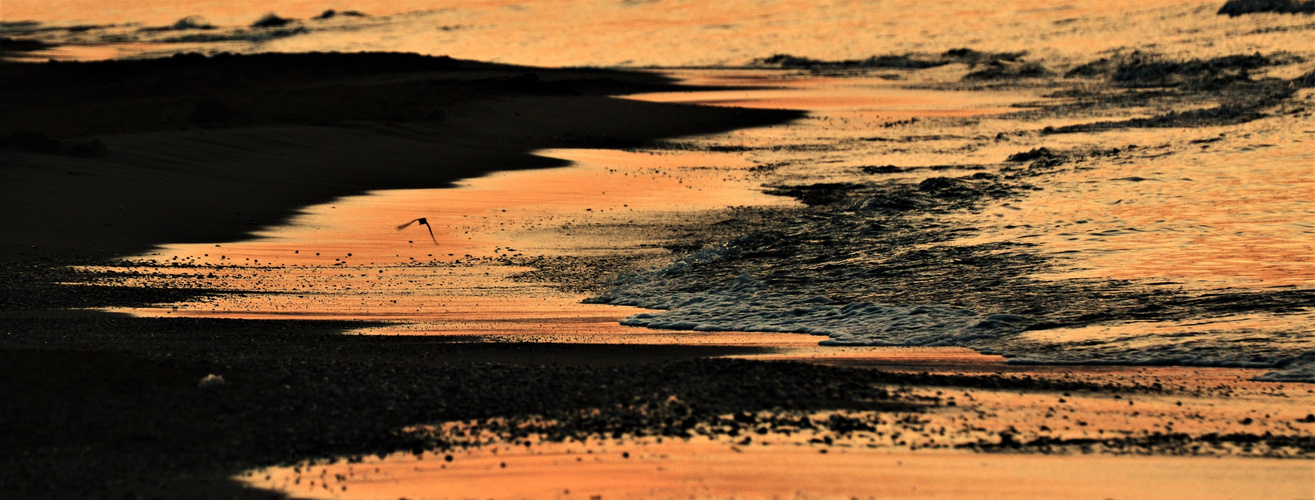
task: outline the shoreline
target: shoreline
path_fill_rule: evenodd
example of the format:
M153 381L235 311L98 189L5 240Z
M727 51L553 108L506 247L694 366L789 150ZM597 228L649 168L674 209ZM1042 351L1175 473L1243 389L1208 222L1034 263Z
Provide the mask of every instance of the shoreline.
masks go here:
M166 243L237 240L290 218L304 207L375 189L447 186L459 178L508 169L559 166L562 162L531 156L534 150L569 147L623 148L798 119L801 112L708 107L614 99L609 95L682 89L664 77L611 71L510 68L441 60L439 71L389 70L380 75L323 80L297 74L246 90L256 97L187 95L138 119L154 131L96 136L72 135L10 144L3 152L5 213L33 213L0 221L0 230L19 237L1 249L4 333L0 338L1 425L26 431L6 439L0 486L20 497L114 495L273 498L280 494L251 488L233 478L242 471L293 461L458 448L470 442L457 434L410 432L419 426L476 420L559 421L544 431L555 436L686 436L700 429L721 436L749 422L788 442L800 415L843 412L859 424L894 426L907 442L889 436L891 449L936 444L989 453L1048 453L1054 450L1142 450L1149 455L1312 458L1315 418L1301 413L1315 398L1308 384L1248 380L1258 369L1005 364L1002 358L953 349L896 349L802 346L783 352L758 345L703 345L642 343L518 342L506 336L343 336L367 322L134 317L111 314L50 314L50 309L168 304L233 292L221 286L192 290L123 286L66 287L59 284L89 279L65 264L100 264ZM396 95L442 95L434 109L393 108L398 120L370 113ZM936 443L921 419L962 427L962 441ZM84 127L77 117L126 104L111 96L104 107L90 106L48 118ZM270 104L312 81L321 91L281 109ZM536 279L563 282L598 270L573 268L571 262ZM852 194L801 190L797 198L837 203ZM322 108L323 99L360 99L360 107ZM340 110L352 119L301 115L298 110ZM31 116L46 110L36 105L4 116ZM504 429L498 439L524 439L525 435ZM220 386L201 383L209 374L224 377ZM890 422L895 414L912 415L915 423ZM359 166L387 162L387 169L361 171ZM710 235L676 240L693 247ZM184 65L183 79L206 74Z
M28 216L5 218L0 229L14 238L0 249L0 259L19 262L51 257L106 259L143 253L151 244L236 240L256 229L284 222L300 208L375 189L444 187L457 180L501 170L562 166L561 162L530 155L531 150L596 145L627 147L664 137L704 133L791 120L800 114L788 111L717 110L690 106L663 106L605 97L656 88L679 88L653 75L601 70L552 70L481 64L402 54L381 54L377 76L319 75L321 64L358 64L372 54L313 54L300 63L295 56L191 56L161 60L160 69L117 68L114 63L9 64L17 75L1 91L24 105L5 110L0 137L9 137L3 153L6 165L2 210ZM150 88L122 95L113 91L160 73L157 91L174 78L180 86L223 70L224 79L241 81L273 66L286 72L266 83L248 84L226 91L180 87L175 95L145 94ZM65 66L87 78L106 79L79 108L53 106L49 96L80 89L47 89L40 82L48 66ZM144 128L144 133L106 133L105 116ZM93 124L70 135L50 130L64 122ZM284 103L305 80L319 87ZM642 121L625 119L636 114L647 117ZM367 167L383 161L385 170ZM411 81L391 79L410 74Z

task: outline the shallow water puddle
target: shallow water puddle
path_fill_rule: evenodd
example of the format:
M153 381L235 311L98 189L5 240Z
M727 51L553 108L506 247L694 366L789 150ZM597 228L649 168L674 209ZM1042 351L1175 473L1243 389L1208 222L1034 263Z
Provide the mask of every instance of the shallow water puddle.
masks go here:
M935 451L916 452L818 445L736 445L699 438L687 440L539 444L531 447L490 446L443 453L395 454L382 459L369 457L358 463L312 464L256 470L238 477L247 484L306 498L940 498L1238 498L1296 498L1309 493L1311 462L1298 460L1214 458L1015 455L989 455Z
M1025 99L1020 92L1006 91L961 92L941 90L907 88L908 83L870 75L839 77L806 76L778 70L681 70L672 72L684 84L694 86L747 87L742 90L724 90L652 93L629 96L634 99L647 101L774 109L803 109L815 113L840 112L855 119L879 115L894 118L940 116L963 117L997 114L1020 110L1011 106ZM840 127L835 132L852 131L852 127Z

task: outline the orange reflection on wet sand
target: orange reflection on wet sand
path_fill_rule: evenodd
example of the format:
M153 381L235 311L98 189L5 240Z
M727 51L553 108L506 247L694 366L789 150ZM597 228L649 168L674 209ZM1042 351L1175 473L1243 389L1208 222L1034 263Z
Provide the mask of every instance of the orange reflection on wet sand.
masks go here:
M698 437L688 440L540 444L532 447L494 446L445 453L395 454L381 460L372 456L359 463L272 468L252 472L239 478L249 484L307 498L890 498L1071 498L1295 498L1309 493L1311 462L1298 460L1218 458L1019 455L988 455L935 451L910 452L856 447L787 444L739 446Z
M132 260L143 265L118 269L113 283L128 286L198 288L230 292L200 301L112 311L151 316L364 320L387 322L387 326L362 330L366 333L417 335L467 335L523 341L783 345L815 345L816 338L798 335L731 334L721 335L655 331L618 325L618 321L643 309L579 303L585 297L514 277L531 269L509 265L514 257L609 253L660 255L661 234L644 235L629 227L676 221L690 213L736 205L793 204L793 200L761 194L746 176L753 164L729 154L686 152L641 153L610 150L551 150L542 153L574 162L569 167L501 172L463 181L451 189L393 190L346 198L306 209L287 225L263 230L252 240L215 244L173 244ZM425 216L429 227L414 224L399 230L397 225Z
M483 177L465 180L452 189L391 190L344 198L329 204L309 207L286 225L259 231L252 240L219 244L169 244L142 258L194 264L246 264L258 262L268 265L371 265L454 260L466 256L538 255L547 252L572 254L595 251L638 248L651 241L599 241L594 237L572 233L572 225L624 225L680 216L684 213L743 205L791 204L792 200L762 194L744 175L752 164L730 155L711 153L645 153L603 150L550 150L541 154L573 161L572 167L496 172ZM434 234L418 223L399 231L396 226L424 216Z
M680 78L682 83L693 86L758 87L753 89L654 93L634 95L629 98L654 102L675 102L691 104L777 109L805 109L816 114L842 110L845 114L876 115L899 118L915 116L973 116L998 114L1020 110L1010 106L1025 99L1017 92L1002 91L973 93L909 88L907 82L893 81L877 76L821 77L783 77L783 72L774 70L679 70L672 73Z
M1258 372L1244 369L1103 366L1097 367L1051 366L1020 374L1055 380L1081 380L1127 387L1156 387L1164 391L1075 391L1071 393L954 387L893 388L904 397L944 403L912 413L849 411L759 413L759 421L785 416L787 422L806 416L820 427L775 427L749 436L720 433L713 424L697 424L691 438L622 437L576 437L574 441L550 442L535 432L563 424L539 419L448 422L408 427L403 432L485 444L446 451L312 462L248 471L237 478L252 486L309 498L808 498L972 498L1180 498L1299 497L1309 489L1312 461L1300 458L1299 449L1228 443L1178 450L1186 456L1138 456L1149 450L1121 447L1118 440L1175 435L1305 432L1303 422L1315 396L1300 385L1291 388L1249 380ZM1059 444L1050 454L977 453L957 448L995 442L1006 432L1023 442L1041 439L1087 443L1082 451ZM926 362L936 372L947 360L965 355L941 348L877 348L891 361ZM872 429L841 433L824 425L834 415L869 422ZM498 432L513 425L527 432L508 443ZM977 355L980 369L1000 368L999 362ZM1257 453L1269 458L1239 458Z

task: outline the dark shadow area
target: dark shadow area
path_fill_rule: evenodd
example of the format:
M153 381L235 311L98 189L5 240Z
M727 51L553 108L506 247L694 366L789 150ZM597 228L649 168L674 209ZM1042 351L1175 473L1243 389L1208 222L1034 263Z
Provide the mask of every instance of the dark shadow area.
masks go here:
M1315 1L1305 0L1228 0L1219 10L1216 14L1234 17L1248 14L1263 13L1304 13L1308 14L1315 13Z
M0 347L0 426L18 430L0 439L0 483L9 498L147 497L262 498L274 495L242 488L227 477L251 467L319 458L447 448L455 444L441 437L402 433L402 427L424 423L536 415L558 422L556 440L578 435L685 436L695 424L722 421L724 415L777 411L844 409L914 412L940 402L888 393L889 385L940 385L1027 390L1111 390L1097 384L1001 375L969 376L890 373L804 364L705 358L709 356L761 352L753 347L486 343L472 338L354 336L340 333L368 323L194 319L150 319L102 316L81 323L49 318L7 319ZM202 389L198 381L211 374L223 377L223 382ZM1118 391L1156 391L1149 387L1119 387Z
M18 39L7 37L0 37L0 63L3 63L30 57L31 53L51 49L53 46L47 43L35 40Z
M433 188L496 170L561 166L561 162L527 154L541 148L639 146L658 139L785 122L802 116L796 111L752 110L646 103L609 97L628 93L678 89L670 80L657 74L587 69L538 69L396 53L360 54L313 53L205 56L193 54L153 60L76 63L9 64L0 78L0 177L0 211L24 217L5 217L0 228L9 238L0 248L0 260L26 262L49 258L80 261L138 254L159 243L229 241L243 238L253 230L283 222L300 208L371 190Z

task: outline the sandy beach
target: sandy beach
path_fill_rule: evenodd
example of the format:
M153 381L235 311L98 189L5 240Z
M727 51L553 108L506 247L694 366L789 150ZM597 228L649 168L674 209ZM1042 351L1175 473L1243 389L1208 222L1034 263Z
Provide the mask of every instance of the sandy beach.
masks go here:
M1315 498L1315 228L1315 122L1309 13L1248 10L1251 4L1163 0L1111 13L1079 5L1050 9L943 6L953 27L901 1L881 20L869 13L761 7L757 19L729 7L602 5L572 11L512 3L431 10L401 3L369 13L274 2L290 18L236 23L246 10L215 7L209 20L170 10L113 23L114 7L87 23L23 3L0 34L0 430L0 497L18 498ZM877 35L897 20L923 37ZM838 43L845 14L866 31ZM416 48L441 42L454 58Z

